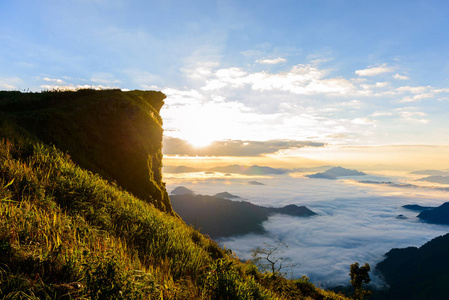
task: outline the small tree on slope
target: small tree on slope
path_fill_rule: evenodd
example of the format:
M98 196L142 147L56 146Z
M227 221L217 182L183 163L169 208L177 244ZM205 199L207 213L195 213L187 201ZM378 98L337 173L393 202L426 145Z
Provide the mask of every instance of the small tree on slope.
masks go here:
M367 263L364 264L364 266L360 267L358 262L356 262L350 266L350 272L349 274L351 279L350 282L354 289L353 299L357 300L361 300L365 299L365 296L370 296L371 292L363 288L363 284L368 284L371 280L369 276L370 269L370 265Z

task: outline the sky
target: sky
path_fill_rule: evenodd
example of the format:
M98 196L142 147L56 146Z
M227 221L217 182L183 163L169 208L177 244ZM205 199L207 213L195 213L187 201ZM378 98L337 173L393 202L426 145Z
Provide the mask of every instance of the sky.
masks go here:
M343 161L349 164L353 160L377 163L427 164L431 167L448 168L446 154L449 149L449 34L449 2L442 0L375 1L355 0L238 1L234 0L183 1L91 0L1 0L0 5L0 90L38 91L55 89L106 88L161 90L167 95L161 114L164 120L164 154L174 163L177 158L203 157L265 158L273 160L287 158L299 161ZM379 156L389 158L379 162Z

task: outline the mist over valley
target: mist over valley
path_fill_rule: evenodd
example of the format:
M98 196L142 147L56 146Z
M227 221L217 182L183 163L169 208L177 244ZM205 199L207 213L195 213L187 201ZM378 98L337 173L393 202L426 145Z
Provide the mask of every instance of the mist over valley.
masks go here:
M351 171L331 180L307 176L331 170L332 166L310 169L302 173L285 171L281 174L268 174L250 175L214 172L178 173L164 173L168 192L179 186L184 186L198 195L226 195L225 193L240 197L236 201L244 200L254 204L269 207L280 207L292 204L304 206L318 214L314 217L302 218L280 214L273 215L262 223L264 233L253 233L217 238L221 245L233 250L242 260L251 259L251 250L266 243L271 245L283 242L289 246L283 254L299 266L289 271L289 276L297 278L305 275L318 285L328 287L348 284L349 266L356 261L363 263L367 262L373 267L384 259L384 255L392 249L413 246L418 247L436 237L449 232L449 226L426 223L418 218L419 211L402 206L419 205L425 208L439 206L449 199L446 192L439 186L420 186L419 176L405 172L398 175L364 172L358 170L344 169ZM381 287L384 283L374 271L372 284ZM258 181L257 185L247 184ZM234 221L230 217L229 224Z

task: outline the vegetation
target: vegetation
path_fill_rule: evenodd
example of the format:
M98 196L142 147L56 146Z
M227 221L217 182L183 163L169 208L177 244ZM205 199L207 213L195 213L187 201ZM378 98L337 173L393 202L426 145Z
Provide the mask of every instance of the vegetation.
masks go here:
M162 179L162 121L158 113L163 104L164 94L159 92L143 91L135 91L123 92L119 90L98 91L94 90L81 90L77 91L32 93L8 92L0 92L0 110L3 118L7 118L17 124L35 137L47 144L53 144L59 149L69 154L80 166L100 175L110 182L115 182L126 190L166 212L173 213Z
M411 247L400 249L392 249L386 255L386 259L376 266L376 270L381 273L388 285L388 289L373 293L373 299L393 299L397 300L406 299L416 300L427 299L449 299L449 234L435 238L420 247Z
M170 195L171 204L175 212L188 224L193 226L201 231L202 233L207 234L213 238L252 233L265 233L262 223L267 220L272 215L277 213L301 217L309 217L317 214L304 206L289 205L280 208L259 206L246 201L235 201L214 196L187 194L180 195ZM228 221L232 219L232 223Z
M360 267L358 262L356 262L350 266L350 272L351 284L354 289L353 299L358 300L363 300L372 293L365 289L363 285L368 284L371 280L369 274L371 269L369 264L365 262L364 266Z
M273 277L280 276L286 276L285 269L290 269L298 266L299 265L289 263L290 260L282 255L284 253L284 249L289 247L284 243L280 242L276 245L272 245L264 243L264 248L258 247L252 250L252 260L259 268L261 270L270 272Z
M41 141L38 137L46 135L38 132L47 128L28 130L28 124L35 124L30 115L40 118L43 107L32 99L44 96L25 94L23 104L20 93L13 93L13 101L6 106L15 110L0 112L0 298L5 299L347 299L340 295L317 288L305 278L294 280L259 272L253 262L242 263L228 250L220 248L215 242L187 225L178 217L166 211L167 206L156 206L149 197L141 200L110 178L105 178L77 165L73 160L84 155L73 150L85 148L71 148L70 156L57 147ZM76 125L59 123L55 134L61 134L66 126L73 129ZM59 114L61 109L45 106L48 114ZM60 99L73 97L73 91L54 96ZM83 91L89 99L92 92L98 99L102 93ZM91 121L79 119L79 124L86 124ZM163 185L159 186L164 193Z

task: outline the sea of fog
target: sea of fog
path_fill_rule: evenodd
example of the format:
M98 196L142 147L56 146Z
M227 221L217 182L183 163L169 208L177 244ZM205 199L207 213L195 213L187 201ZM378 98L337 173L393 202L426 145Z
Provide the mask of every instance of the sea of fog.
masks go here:
M435 237L449 232L449 226L434 225L421 222L417 217L418 213L402 208L405 204L417 204L427 206L438 206L449 200L449 192L427 187L390 186L385 184L361 184L355 180L404 183L410 182L410 178L393 176L369 175L335 180L307 178L300 174L291 174L253 177L247 176L228 176L218 173L191 173L187 174L164 174L168 192L179 186L184 186L192 190L197 194L210 195L226 191L255 204L274 207L281 207L289 204L304 205L319 215L305 218L282 215L273 215L263 225L267 233L263 235L251 234L220 239L218 243L233 251L242 259L251 259L251 250L259 246L263 247L264 243L274 245L282 242L288 245L282 256L291 260L296 267L286 271L295 279L305 274L315 283L322 287L349 284L349 266L356 261L361 264L368 263L373 267L384 258L384 254L393 248L402 248L412 246L420 246ZM383 281L375 274L371 274L374 284L380 285ZM251 185L248 181L256 181L264 185Z

